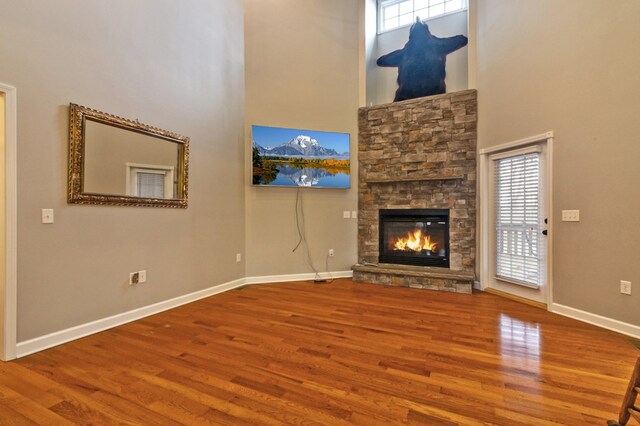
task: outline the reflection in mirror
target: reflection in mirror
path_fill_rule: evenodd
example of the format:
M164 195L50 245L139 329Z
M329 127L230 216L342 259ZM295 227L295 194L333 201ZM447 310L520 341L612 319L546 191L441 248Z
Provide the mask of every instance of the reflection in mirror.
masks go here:
M188 138L108 114L71 104L69 183L69 202L75 203L175 207L187 207Z
M169 199L177 198L177 182L174 182L174 173L178 169L179 153L179 146L175 143L87 119L85 123L85 150L84 161L85 169L83 187L85 192L89 193L122 195Z

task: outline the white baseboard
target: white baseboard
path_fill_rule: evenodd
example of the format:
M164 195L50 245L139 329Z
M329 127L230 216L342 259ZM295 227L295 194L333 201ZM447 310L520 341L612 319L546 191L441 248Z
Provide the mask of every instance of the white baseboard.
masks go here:
M246 277L245 280L245 284L257 284L272 283L298 281L308 281L316 279L316 273L306 273L304 274L299 274L277 275L268 276ZM353 271L349 270L350 271L340 271L319 273L320 279L343 278L349 278L353 276Z
M18 358L55 346L115 327L127 323L152 315L189 303L217 294L245 285L245 279L240 279L215 286L209 288L161 302L112 316L76 326L63 330L18 343L16 354Z
M315 273L303 274L279 275L244 278L221 284L202 290L151 305L83 324L18 343L16 347L16 357L18 358L62 344L152 315L217 294L250 284L262 284L295 281L304 281L316 279ZM322 279L352 277L352 271L339 271L328 273L319 273Z
M250 284L261 284L298 281L309 281L316 278L316 274L311 273L295 274L249 277L239 279L165 301L80 325L18 343L16 354L18 358L55 346L93 334L192 302L217 294ZM551 303L549 311L636 338L640 339L640 326L626 323L556 303ZM338 271L329 273L321 273L320 277L324 279L335 278L349 278L353 276L353 271Z
M549 310L552 312L600 327L636 338L640 340L640 326L638 326L609 318L556 303L551 303Z

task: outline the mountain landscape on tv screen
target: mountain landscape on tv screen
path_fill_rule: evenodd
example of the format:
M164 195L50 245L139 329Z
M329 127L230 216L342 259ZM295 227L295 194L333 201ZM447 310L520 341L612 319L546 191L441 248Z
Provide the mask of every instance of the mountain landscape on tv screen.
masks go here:
M348 188L350 184L350 168L349 139L348 134L327 133L327 139L332 147L325 146L317 139L322 139L323 133L317 138L301 133L292 138L291 133L283 143L278 143L281 135L270 139L274 146L269 146L265 143L261 144L255 134L256 126L254 126L254 138L252 145L253 184L258 185L305 187L321 187ZM290 129L266 128L261 126L260 131L267 133L272 129L275 133ZM336 138L341 138L342 142L337 143ZM347 150L345 153L342 147Z
M338 153L333 149L323 147L317 140L305 135L300 135L295 138L276 147L262 147L254 141L254 145L258 150L261 155L272 156L284 156L315 157L344 158L349 158L349 153Z

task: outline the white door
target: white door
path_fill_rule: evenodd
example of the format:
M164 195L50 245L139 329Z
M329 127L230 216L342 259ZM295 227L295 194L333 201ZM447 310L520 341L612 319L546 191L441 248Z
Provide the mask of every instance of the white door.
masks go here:
M483 151L483 160L481 165L484 169L482 224L483 235L481 284L484 289L489 288L544 304L550 303L550 224L549 220L550 200L548 188L551 188L550 161L551 139L548 133L543 139L533 138L511 143L504 147Z

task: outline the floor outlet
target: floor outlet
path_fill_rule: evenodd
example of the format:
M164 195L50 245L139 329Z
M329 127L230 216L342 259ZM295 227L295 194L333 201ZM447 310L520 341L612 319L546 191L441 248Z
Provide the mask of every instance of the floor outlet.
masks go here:
M620 293L628 295L631 295L631 282L629 281L620 280Z

